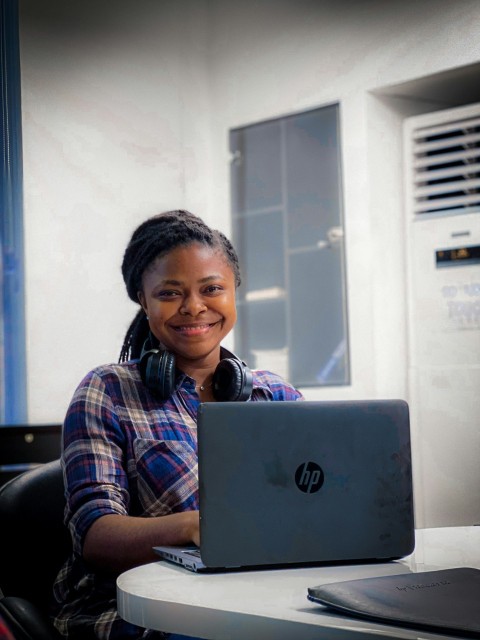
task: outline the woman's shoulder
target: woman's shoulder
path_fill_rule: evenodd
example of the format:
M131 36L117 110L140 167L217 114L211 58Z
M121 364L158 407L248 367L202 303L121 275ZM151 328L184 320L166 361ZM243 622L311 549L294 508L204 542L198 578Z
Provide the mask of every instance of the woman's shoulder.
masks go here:
M278 374L267 370L252 370L253 382L254 396L265 392L272 397L267 399L275 400L293 400L302 399L302 393Z
M101 384L107 386L114 384L124 384L135 383L139 381L140 377L138 366L138 361L134 360L120 363L111 363L99 365L88 372L80 382L79 387L94 386Z

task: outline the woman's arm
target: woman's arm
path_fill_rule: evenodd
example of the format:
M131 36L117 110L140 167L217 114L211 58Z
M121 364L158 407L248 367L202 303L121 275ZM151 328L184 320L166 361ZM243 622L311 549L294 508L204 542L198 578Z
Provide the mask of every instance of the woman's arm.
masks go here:
M63 431L64 444L63 452L68 510L67 522L72 534L75 552L82 556L92 571L118 572L156 559L151 546L199 542L199 516L195 506L176 502L174 514L166 502L166 488L162 485L148 485L149 474L155 476L163 470L150 467L159 457L153 448L140 451L141 467L132 448L132 442L162 445L144 428L140 440L132 425L129 429L128 422L142 422L143 414L148 417L141 398L137 398L136 378L127 372L106 367L95 370L86 376L77 389L68 410ZM128 474L128 466L142 476L144 490L143 501L136 491L139 481L131 479ZM117 411L122 412L126 424L122 427ZM132 501L136 511L130 516ZM158 498L160 506L151 505ZM194 490L193 475L190 482ZM139 515L143 509L146 515Z
M93 522L86 535L83 548L83 556L86 563L95 571L104 571L118 573L138 565L153 561L156 556L152 550L153 546L164 545L199 544L199 511L186 511L158 517L139 517L111 514L104 515Z

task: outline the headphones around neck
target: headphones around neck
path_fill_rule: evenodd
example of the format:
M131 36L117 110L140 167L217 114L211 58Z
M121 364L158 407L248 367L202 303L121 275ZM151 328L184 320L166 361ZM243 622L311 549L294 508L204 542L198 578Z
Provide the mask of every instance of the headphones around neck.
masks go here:
M244 362L235 355L223 347L221 347L222 358L216 368L212 380L212 390L214 397L217 401L245 401L250 398L253 387L253 376L251 371ZM139 365L142 381L160 400L167 400L175 390L175 383L176 371L174 354L160 347L154 348L151 334L144 343L140 357Z

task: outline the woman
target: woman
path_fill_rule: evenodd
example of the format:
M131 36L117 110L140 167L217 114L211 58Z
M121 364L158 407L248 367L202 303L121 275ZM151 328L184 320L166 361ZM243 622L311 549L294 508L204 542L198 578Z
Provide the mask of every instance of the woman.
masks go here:
M61 571L55 585L55 625L63 636L81 640L98 639L165 637L160 633L145 631L120 619L116 609L115 576L128 568L154 560L153 545L199 543L198 488L196 445L196 417L199 403L227 399L259 401L300 400L301 394L274 374L264 371L252 371L219 345L236 323L235 291L240 283L238 258L230 242L221 232L209 228L201 219L186 211L172 211L150 218L136 229L124 254L122 272L129 297L141 307L127 333L118 364L97 367L87 375L76 390L65 418L63 460L67 493L67 523L73 536L74 554Z

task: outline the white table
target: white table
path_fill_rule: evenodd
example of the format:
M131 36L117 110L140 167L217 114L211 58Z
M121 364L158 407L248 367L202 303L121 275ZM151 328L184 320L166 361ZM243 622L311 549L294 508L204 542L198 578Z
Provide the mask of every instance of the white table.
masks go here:
M214 574L196 574L161 561L135 568L120 575L117 581L118 607L120 615L129 622L149 628L214 640L360 640L389 638L423 640L446 639L446 635L413 630L387 625L371 623L327 612L324 608L306 600L307 588L324 583L352 579L464 566L480 568L480 526L420 530L416 532L415 553L401 561L383 564L334 566L313 568L254 571Z

